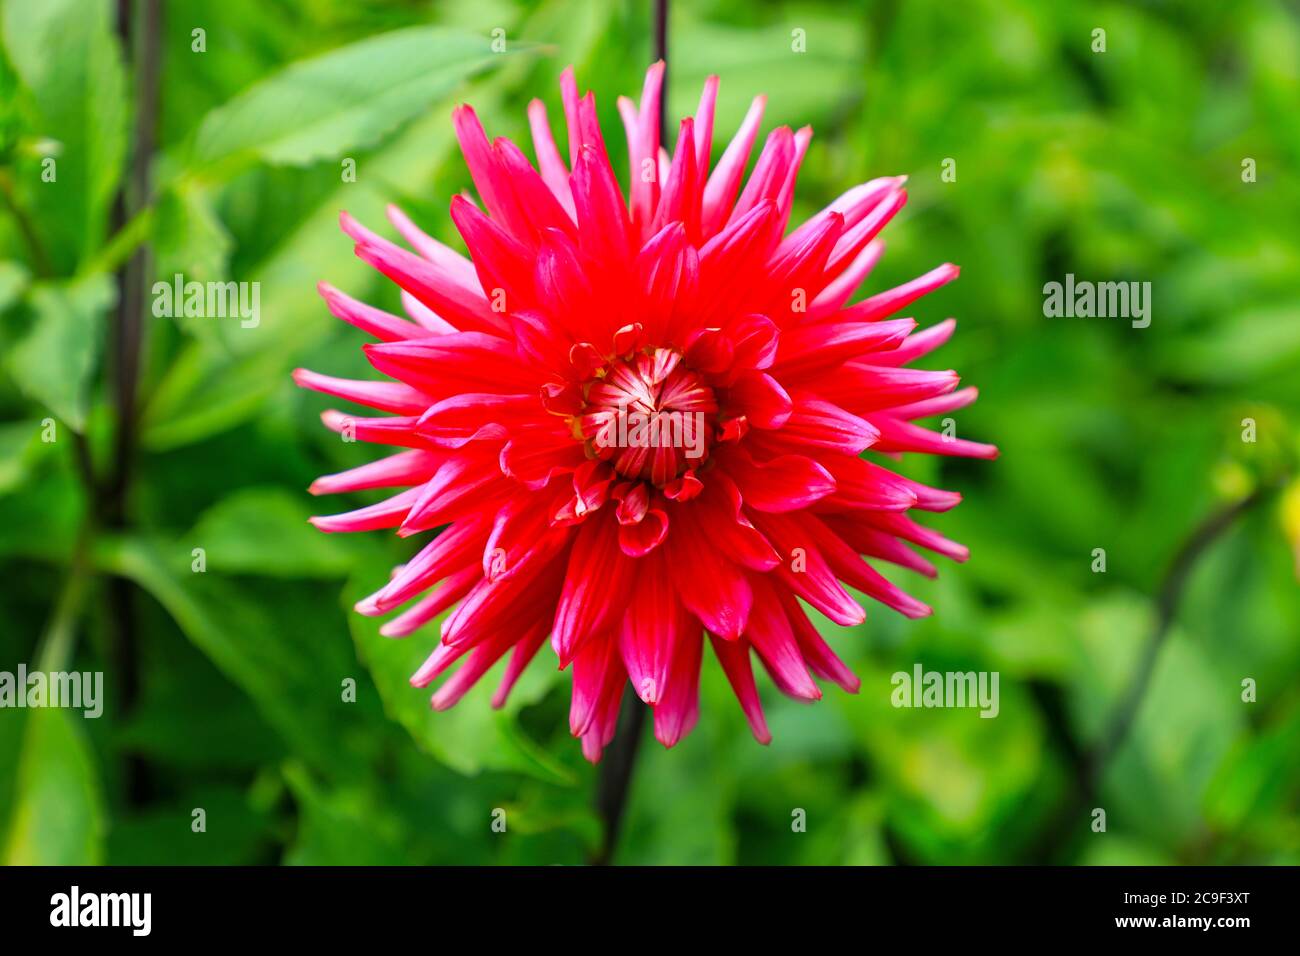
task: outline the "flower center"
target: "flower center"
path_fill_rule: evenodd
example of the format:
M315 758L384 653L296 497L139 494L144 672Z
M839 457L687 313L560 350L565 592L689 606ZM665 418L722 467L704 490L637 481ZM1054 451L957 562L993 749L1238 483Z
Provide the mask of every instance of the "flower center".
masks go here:
M681 353L656 347L610 363L585 389L586 403L579 420L582 435L597 458L610 462L618 473L630 479L646 479L659 487L703 463L711 443L718 410L716 396L700 374L683 366Z

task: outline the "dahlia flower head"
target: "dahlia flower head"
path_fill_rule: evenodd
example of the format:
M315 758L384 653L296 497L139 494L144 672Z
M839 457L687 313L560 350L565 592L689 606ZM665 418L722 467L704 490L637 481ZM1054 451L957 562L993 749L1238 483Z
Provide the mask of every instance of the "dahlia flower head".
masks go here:
M902 177L879 178L852 188L806 222L788 230L797 173L812 130L773 129L742 186L765 106L760 95L711 170L718 77L707 79L695 116L681 121L671 156L659 139L663 62L649 68L639 105L620 97L630 174L626 193L611 165L592 94L579 95L571 67L561 77L568 159L559 151L540 100L527 108L537 166L509 139L488 140L472 108L460 106L452 120L480 202L458 195L449 206L469 258L425 234L394 206L387 214L411 252L341 215L359 257L400 286L404 318L320 285L331 313L378 340L362 348L384 381L351 381L298 369L298 384L377 410L368 418L327 410L324 424L357 440L402 450L312 483L312 494L393 491L377 504L311 520L323 532L394 530L403 537L441 531L355 609L366 616L396 612L380 633L401 638L440 617L441 639L410 682L424 688L459 663L431 697L434 709L450 708L507 653L497 707L546 642L572 678L570 728L592 762L612 740L626 683L654 711L654 735L670 748L697 723L699 677L706 636L758 741L770 740L752 666L756 658L780 692L805 701L821 697L816 677L855 692L860 682L820 635L804 605L845 627L866 617L846 585L911 618L931 610L882 576L863 556L934 576L936 567L909 544L961 562L968 550L914 520L914 513L948 511L961 495L920 484L860 456L866 449L893 460L905 452L993 458L997 448L936 433L914 422L963 407L976 397L952 372L908 368L951 337L953 319L922 330L898 312L959 274L947 263L897 288L845 305L882 256L881 231L907 201Z

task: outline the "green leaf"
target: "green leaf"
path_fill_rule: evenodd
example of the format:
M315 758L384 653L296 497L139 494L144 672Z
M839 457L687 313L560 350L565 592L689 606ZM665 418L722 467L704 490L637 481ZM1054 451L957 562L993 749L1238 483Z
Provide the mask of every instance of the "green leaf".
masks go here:
M155 274L161 281L170 282L176 274L181 274L186 281L217 281L226 278L232 239L213 207L211 192L191 182L181 182L166 190L159 201L153 239L157 260Z
M1078 865L1089 866L1175 866L1178 862L1157 846L1147 842L1133 840L1122 834L1106 834L1104 840L1094 839L1087 841Z
M0 261L0 316L18 300L28 281L27 271L20 263L12 261Z
M1300 848L1295 838L1294 798L1300 790L1300 709L1292 700L1289 712L1253 737L1239 742L1220 766L1206 791L1205 810L1207 821L1216 831L1247 836L1263 847L1279 850L1279 834L1291 831L1291 849Z
M725 758L726 746L710 728L700 727L678 746L669 751L650 738L642 741L638 757L639 767L634 775L625 826L614 860L618 864L650 866L667 865L715 866L735 864L736 847L735 800L738 781ZM782 825L788 827L788 809Z
M250 419L276 389L287 387L293 359L336 328L315 290L322 277L341 287L353 289L374 274L354 256L351 243L338 230L338 210L346 208L363 221L377 223L383 219L386 196L380 191L383 181L418 182L430 180L438 166L450 156L455 142L447 117L434 113L413 124L393 143L368 161L366 179L339 186L276 250L244 273L261 283L261 324L254 330L233 329L225 341L195 340L179 355L167 371L143 413L143 443L152 449L169 449L188 445Z
M4 854L5 865L96 865L103 861L105 829L103 799L94 761L77 721L83 718L60 708L43 708L32 711L27 719L22 754L18 765L16 798Z
M92 254L102 241L110 207L117 188L126 151L127 100L125 74L112 20L115 5L106 0L7 0L0 15L5 50L35 107L35 134L56 142L54 180L42 180L43 167L31 165L18 180L21 198L56 254L59 265L65 267Z
M236 359L219 343L196 340L172 362L162 382L154 393L144 415L143 443L149 448L159 450L181 447L222 432L254 416L274 391L290 382L286 359L280 352L256 352Z
M858 695L835 694L829 701L850 719L863 747L879 770L888 798L887 821L910 851L926 863L976 863L998 858L1005 850L996 837L1010 821L1024 818L1031 793L1044 786L1041 764L1045 745L1039 719L1021 687L1000 679L997 718L985 719L973 708L919 709L893 706L894 673L910 674L918 662L926 671L981 671L983 661L936 656L928 647L917 655L900 649L891 667L868 664L859 669L863 687Z
M1225 321L1174 345L1171 364L1176 373L1196 380L1221 384L1243 384L1257 381L1269 375L1293 372L1300 355L1300 317L1293 302L1247 309L1228 316Z
M108 840L108 863L113 866L216 866L253 865L261 862L265 845L276 838L273 821L265 810L256 806L248 794L228 786L206 784L184 791L177 803L161 807L153 806L115 821ZM205 830L197 832L193 829L194 809L203 809Z
M1172 840L1194 836L1201 824L1204 796L1243 724L1238 682L1210 664L1204 649L1175 626L1163 643L1155 669L1128 734L1106 771L1103 792L1108 798L1111 821L1122 820L1126 828ZM1152 627L1149 608L1137 598L1114 596L1095 603L1082 614L1078 623L1081 639L1072 706L1082 736L1095 737L1131 679L1143 645Z
M12 350L7 363L10 374L26 394L44 405L79 433L84 428L89 398L88 391L98 358L104 329L101 319L116 300L116 291L108 276L95 275L67 283L51 283L34 286L27 297L36 320L29 332Z
M72 550L84 518L84 506L80 484L72 469L43 473L40 481L24 480L9 493L0 497L0 557L60 563L65 561ZM26 461L16 467L24 470ZM41 427L33 422L33 431ZM44 450L55 446L40 445Z
M355 663L346 658L346 637L336 611L325 604L303 605L300 594L281 582L275 587L281 594L259 593L252 582L237 584L213 572L193 573L189 544L161 539L127 538L98 541L95 557L100 569L128 578L150 593L164 608L188 638L233 682L242 688L294 752L318 766L354 769L370 735L366 709L342 700L342 680L355 676Z
M368 793L353 789L326 791L316 783L301 764L291 763L284 768L284 777L298 805L300 823L296 839L287 852L285 863L292 865L401 865L410 861L406 851L411 839L400 819L374 801Z
M558 672L542 660L534 661L514 688L504 709L494 710L489 702L504 663L499 662L456 706L445 712L433 712L429 705L429 690L412 688L408 680L434 648L442 617L405 639L393 639L379 635L380 620L355 613L351 607L374 588L376 568L359 570L345 591L345 604L357 652L370 672L388 715L404 727L422 748L460 773L475 774L485 770L519 771L550 782L572 784L572 774L525 734L515 718L520 708L541 698L554 683Z
M168 370L144 411L142 442L151 449L164 450L190 444L232 427L252 417L273 392L287 382L287 371L308 349L336 330L337 325L321 304L314 288L322 278L359 296L377 275L354 256L351 243L338 232L338 211L345 208L364 223L382 224L386 204L394 198L397 184L410 191L430 190L436 175L455 150L448 97L443 97L399 134L367 158L357 182L341 184L273 250L241 273L261 282L261 323L256 330L239 330L223 342L191 341ZM570 59L579 63L606 44L616 18L611 7L595 4L576 16L570 3L550 2L538 6L515 33L573 51ZM484 116L500 111L508 93L525 81L529 60L519 57L506 67L476 81L462 94ZM554 82L554 70L543 71L549 88Z
M679 5L683 25L675 31L671 61L674 81L670 87L670 117L693 115L705 77L717 73L724 79L717 109L717 128L729 137L738 126L753 96L759 92L769 95L764 126L820 124L847 100L858 96L852 81L865 55L863 31L851 28L812 10L803 10L792 24L777 23L756 29L743 29L702 20L689 4ZM791 56L795 23L807 37L807 50ZM720 133L714 137L715 155L728 140Z
M460 82L489 65L495 57L488 37L438 28L416 27L380 35L293 65L211 112L200 125L194 146L194 158L200 166L254 157L274 164L304 165L366 147L423 111Z
M114 722L111 740L116 748L179 771L187 780L206 781L234 774L249 774L259 767L281 761L287 749L284 739L264 718L250 696L222 674L203 650L167 625L165 609L146 606L139 626L144 643L141 649L140 693L128 714ZM117 862L113 855L116 828L110 838L110 862ZM212 720L213 713L222 715L219 721Z
M31 460L43 446L38 440L40 429L39 422L19 421L0 425L0 495L6 494L19 486L27 475L28 467Z
M345 577L355 563L354 554L339 536L321 533L306 522L310 512L307 507L308 496L276 488L249 488L240 490L204 513L196 525L184 538L185 543L204 549L208 570L223 573L251 573L280 577Z

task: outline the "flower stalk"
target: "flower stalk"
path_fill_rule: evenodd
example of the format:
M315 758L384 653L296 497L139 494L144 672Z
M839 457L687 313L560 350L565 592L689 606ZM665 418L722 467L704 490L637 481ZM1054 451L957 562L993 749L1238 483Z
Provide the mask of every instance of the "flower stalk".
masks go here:
M609 865L615 852L642 738L647 709L630 685L624 691L619 718L619 730L604 761L600 766L596 797L598 813L602 821L602 843L592 860L593 865ZM658 118L661 142L667 143L667 103L669 87L668 46L669 0L654 0L655 58L664 63Z

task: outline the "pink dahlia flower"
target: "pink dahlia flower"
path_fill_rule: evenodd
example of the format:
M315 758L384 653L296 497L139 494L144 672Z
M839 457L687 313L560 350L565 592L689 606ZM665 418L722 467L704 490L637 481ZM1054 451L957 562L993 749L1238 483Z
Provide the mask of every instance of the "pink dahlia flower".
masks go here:
M431 697L434 708L448 708L508 652L497 705L548 638L561 668L572 668L571 729L593 762L613 737L625 681L653 710L656 737L671 747L696 724L702 652L706 635L758 740L770 740L751 664L755 656L782 692L807 701L821 697L814 676L855 692L859 682L810 622L805 603L844 627L862 623L865 614L845 584L912 618L931 611L878 573L863 555L933 576L935 567L909 544L961 561L968 550L913 520L913 513L950 510L961 496L912 481L860 456L865 451L995 457L995 447L941 436L914 421L964 407L976 396L953 372L908 368L952 335L952 319L922 331L897 313L959 272L949 263L894 289L845 305L881 256L880 231L904 205L903 178L880 178L852 188L802 225L787 232L797 172L812 135L810 129L772 131L741 188L765 104L760 95L711 171L717 77L707 80L695 117L682 120L672 154L661 148L658 125L663 63L649 69L639 106L619 99L629 146L628 192L616 180L590 93L579 97L571 69L561 77L569 160L560 154L540 100L528 108L537 167L508 139L489 141L470 107L455 110L454 126L482 205L458 195L449 208L470 258L427 236L394 207L388 215L414 253L341 216L358 256L398 284L407 317L386 313L321 284L331 313L379 340L363 350L386 381L348 381L299 369L298 384L378 410L372 418L325 412L326 426L401 452L313 483L313 494L401 488L379 504L312 520L324 532L394 529L403 537L443 529L356 610L370 616L403 609L381 628L385 636L406 636L442 614L441 642L410 680L423 688L461 661Z

